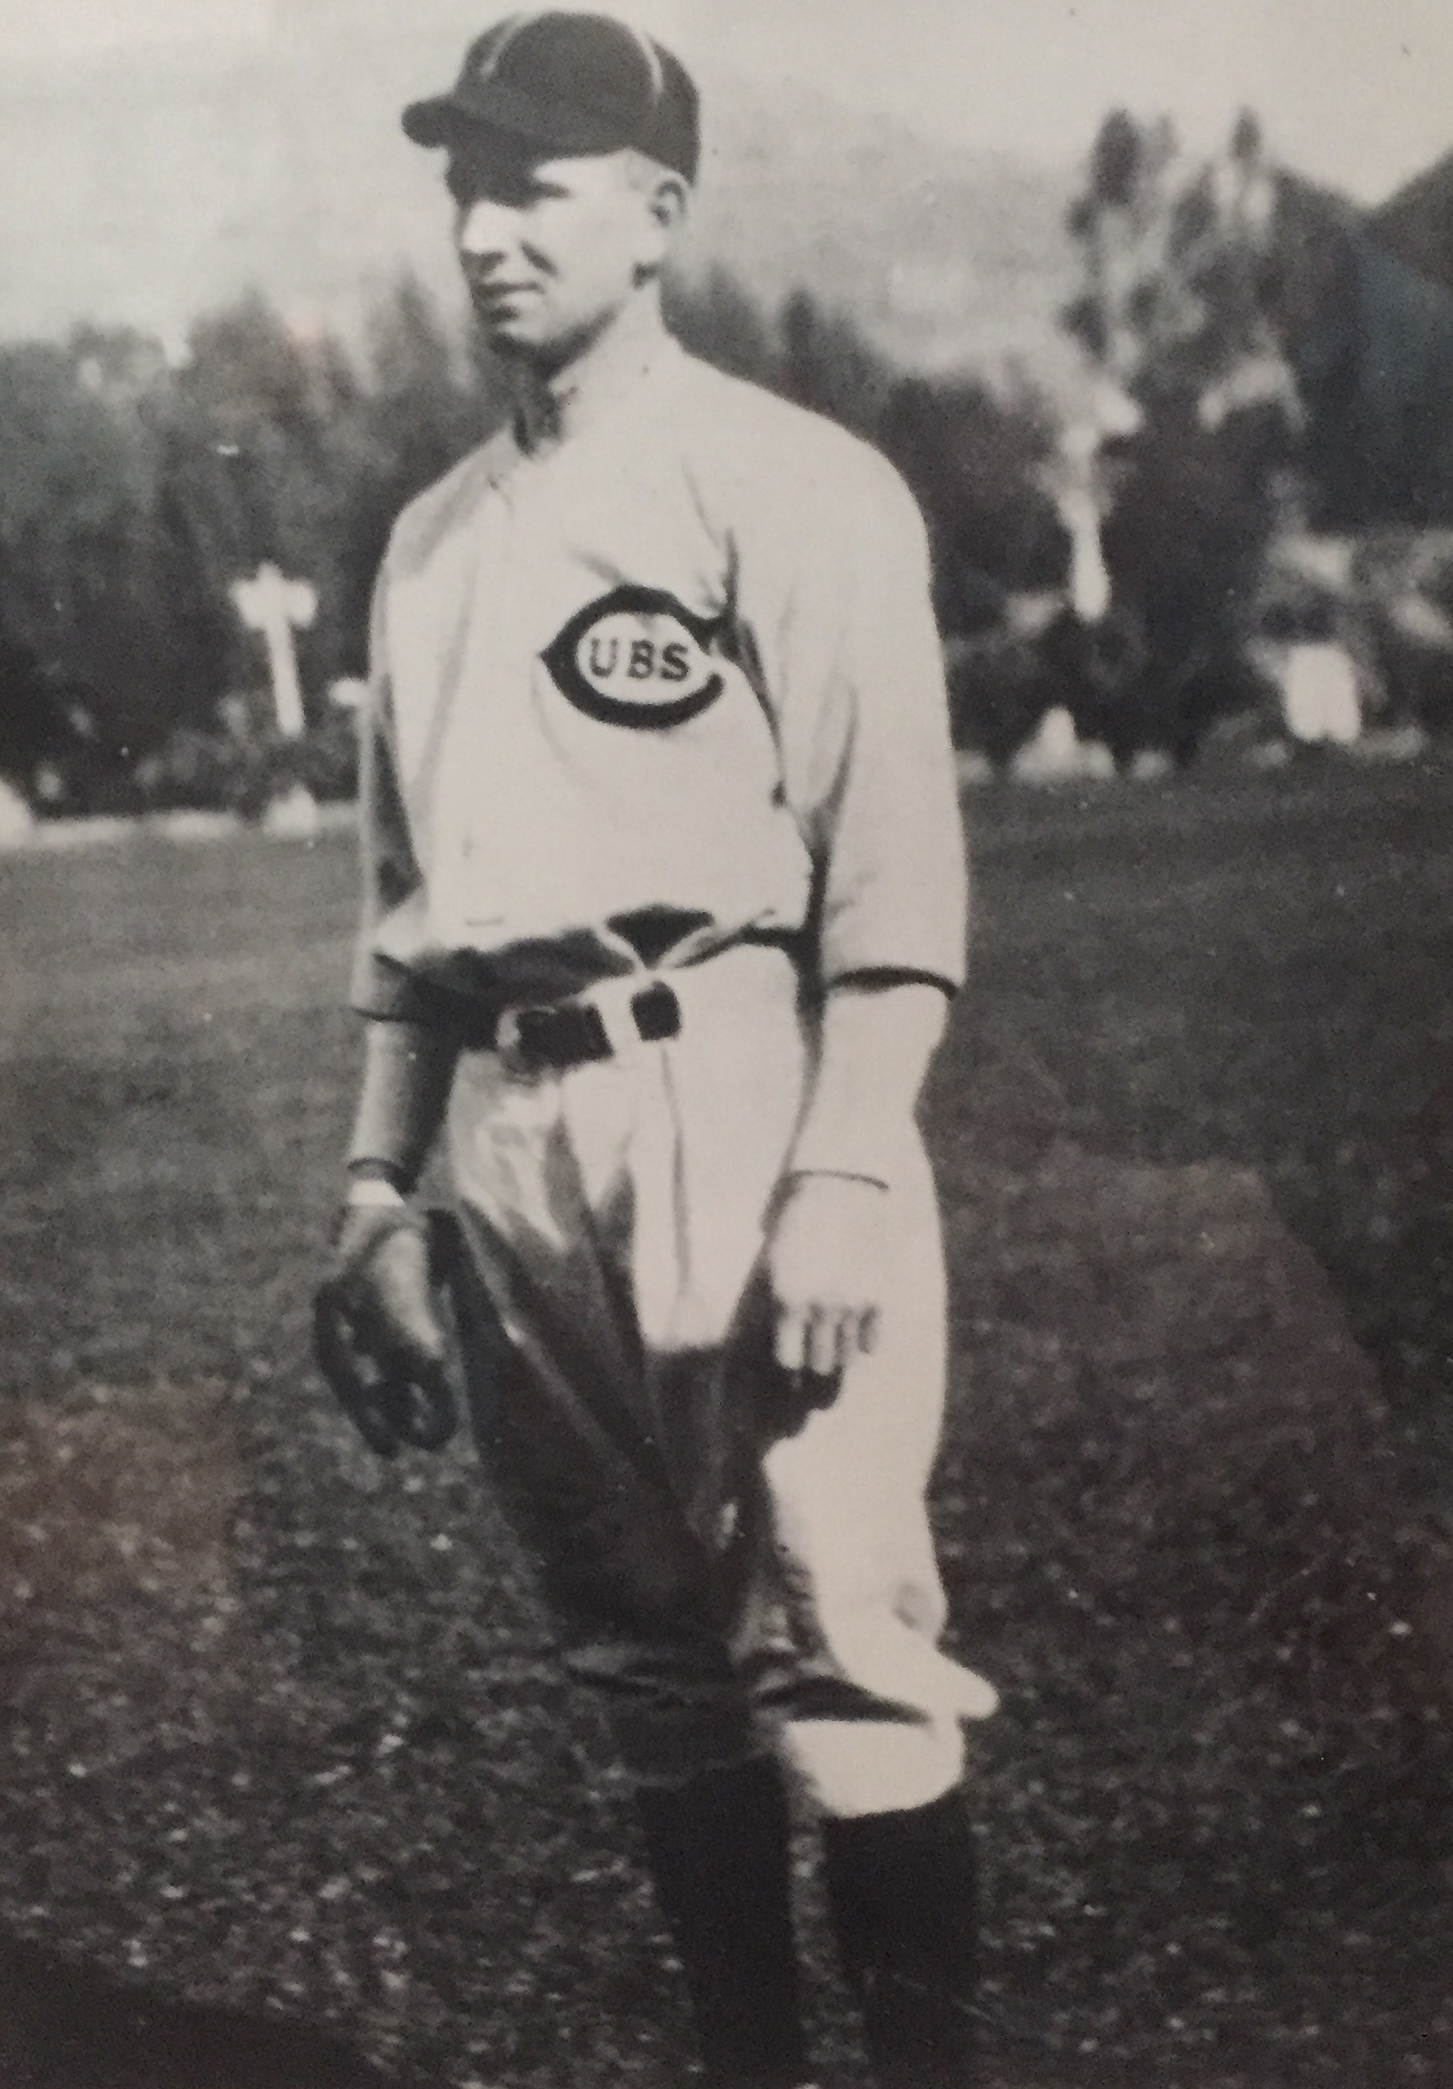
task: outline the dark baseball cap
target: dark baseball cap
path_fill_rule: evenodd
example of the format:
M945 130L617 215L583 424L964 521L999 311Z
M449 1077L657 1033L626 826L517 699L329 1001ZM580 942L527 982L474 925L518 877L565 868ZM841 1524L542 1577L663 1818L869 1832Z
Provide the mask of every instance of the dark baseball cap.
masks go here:
M511 14L487 30L469 46L457 82L449 92L410 104L403 113L403 128L411 140L425 146L449 146L474 132L495 132L557 157L597 155L634 148L694 182L700 156L698 90L679 60L649 36L608 15L553 12Z

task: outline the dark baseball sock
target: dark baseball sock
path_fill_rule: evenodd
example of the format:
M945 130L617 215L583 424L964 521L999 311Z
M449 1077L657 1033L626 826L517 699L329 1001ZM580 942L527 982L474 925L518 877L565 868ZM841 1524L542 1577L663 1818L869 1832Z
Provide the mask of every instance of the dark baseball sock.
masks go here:
M780 1773L774 1761L761 1759L701 1773L683 1785L638 1790L637 1807L658 1898L686 1971L708 2082L716 2089L795 2089L809 2077L799 1995L798 1969L791 1909L790 1822Z
M977 1948L977 1864L972 1832L961 1792L955 1790L929 1805L911 1810L823 1822L825 1885L842 1962L863 2012L865 2039L879 2089L969 2089L973 2079L973 2017Z

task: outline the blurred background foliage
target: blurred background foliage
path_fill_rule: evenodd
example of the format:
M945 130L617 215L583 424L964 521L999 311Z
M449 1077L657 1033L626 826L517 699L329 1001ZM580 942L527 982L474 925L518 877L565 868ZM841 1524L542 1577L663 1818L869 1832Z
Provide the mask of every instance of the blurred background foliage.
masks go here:
M768 312L721 269L669 286L669 322L694 352L839 421L882 448L913 487L930 527L957 742L1002 768L1058 705L1123 768L1151 749L1185 764L1222 721L1275 710L1264 645L1269 601L1283 617L1298 586L1355 633L1377 718L1444 732L1453 722L1453 412L1437 407L1440 443L1427 440L1427 397L1393 383L1384 341L1377 392L1355 321L1371 271L1407 301L1403 363L1429 370L1453 296L1369 248L1350 212L1269 163L1254 119L1243 117L1221 156L1191 165L1167 125L1112 114L1103 125L1069 216L1082 282L1062 321L1083 355L1084 398L1052 398L1029 383L903 371L853 321L799 292ZM134 332L87 325L64 342L0 345L0 768L43 813L111 811L185 805L253 809L296 780L325 798L352 790L351 729L329 690L365 671L368 596L391 522L404 503L498 424L506 405L499 373L445 322L417 280L402 278L378 301L361 346L296 333L260 295L199 319L180 359ZM241 625L228 590L267 559L316 588L319 613L298 641L309 732L289 746L272 725L260 641ZM1096 511L1110 606L1089 618L1074 607L1069 497L1077 486ZM1276 583L1279 546L1339 530L1354 547L1330 575Z

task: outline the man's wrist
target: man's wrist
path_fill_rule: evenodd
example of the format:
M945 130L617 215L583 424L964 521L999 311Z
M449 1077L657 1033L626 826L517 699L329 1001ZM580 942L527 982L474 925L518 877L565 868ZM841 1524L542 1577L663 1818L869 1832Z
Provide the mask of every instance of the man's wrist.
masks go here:
M782 1179L789 1187L804 1181L826 1178L860 1183L885 1192L891 1187L886 1176L869 1172L859 1167L809 1164L790 1166Z
M403 1169L385 1160L360 1158L348 1163L345 1203L356 1206L381 1206L404 1203L412 1186Z
M889 1187L901 1176L904 1152L911 1149L914 1127L896 1114L879 1120L852 1122L822 1114L801 1125L786 1158L785 1176L822 1175L859 1178Z

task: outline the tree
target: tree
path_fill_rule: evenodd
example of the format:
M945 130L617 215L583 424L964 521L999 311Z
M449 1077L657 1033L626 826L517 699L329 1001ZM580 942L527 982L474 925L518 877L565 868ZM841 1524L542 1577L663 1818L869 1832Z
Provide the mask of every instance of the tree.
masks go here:
M756 304L728 270L717 264L698 282L670 276L664 286L667 325L687 350L729 374L756 383L771 383L775 374L775 344Z
M1136 404L1138 425L1104 447L1097 467L1105 510L1101 538L1120 640L1108 656L1124 665L1078 679L1078 712L1089 730L1113 711L1111 731L1123 759L1139 744L1164 747L1186 760L1221 705L1232 709L1246 700L1245 646L1258 577L1276 515L1280 482L1299 456L1302 410L1269 297L1282 220L1282 191L1253 117L1241 116L1224 153L1201 165L1184 166L1167 123L1142 126L1120 111L1106 119L1068 223L1082 253L1085 285L1062 317L1101 382L1119 388Z
M802 289L789 296L780 312L774 387L793 402L838 421L854 432L871 439L879 426L899 376L887 359L872 347L852 320L841 314L824 311L810 293Z
M252 296L200 322L192 332L188 358L170 385L164 421L167 462L165 485L169 554L198 637L210 647L210 709L226 691L259 679L261 670L254 643L242 629L231 606L230 587L268 559L317 588L320 612L301 649L305 686L314 689L345 669L355 651L344 523L357 448L355 425L365 406L359 379L340 346L328 337L299 337L260 297Z
M974 381L906 378L894 382L872 434L912 487L924 511L934 549L937 604L941 626L949 636L968 636L993 619L1008 592L1053 587L1064 577L1066 538L1038 476L1054 440L1051 421L1044 404L1028 391L1006 401Z
M502 376L482 350L452 340L428 292L415 276L405 273L371 311L368 328L368 361L360 400L341 434L345 478L337 518L341 578L340 619L347 639L342 671L358 674L365 664L369 601L392 523L405 504L440 476L504 420L507 392Z
M92 732L90 717L79 700L53 676L47 676L31 648L0 627L0 776L29 794L43 795L39 787L46 771L59 775L63 766L85 752Z
M98 352L105 339L93 331L65 346L26 344L0 351L0 451L7 463L0 485L0 625L20 657L34 662L36 686L67 691L91 716L103 743L118 752L146 742L161 729L178 666L170 607L157 579L158 454L149 417L151 380L124 385L115 380L135 345L129 336L110 364Z
M1082 251L1085 287L1064 311L1063 322L1094 364L1131 389L1148 339L1174 330L1181 322L1173 285L1162 269L1169 228L1165 177L1177 151L1174 129L1166 120L1143 128L1121 109L1106 116L1091 153L1085 190L1071 205L1066 225Z
M459 339L418 282L404 277L375 306L359 359L326 335L300 332L257 295L199 319L179 363L138 333L85 327L65 342L0 349L0 442L8 469L0 485L0 767L24 770L60 754L74 781L111 802L138 789L153 802L234 801L269 726L264 704L249 735L226 723L242 714L224 700L258 692L264 665L232 602L231 587L268 559L316 587L320 610L299 651L313 726L327 719L320 694L332 678L364 668L370 595L389 531L401 507L501 422L509 397L500 372L475 342ZM929 523L944 632L968 637L999 618L1007 591L1051 582L1063 567L1064 541L1034 474L1052 439L1047 413L1028 392L1006 400L973 383L907 376L850 320L799 294L770 317L720 271L692 285L669 285L670 318L691 349L838 420L888 453L914 490ZM1021 710L1017 667L1002 680L1009 726ZM966 686L959 712L968 719L975 697Z

